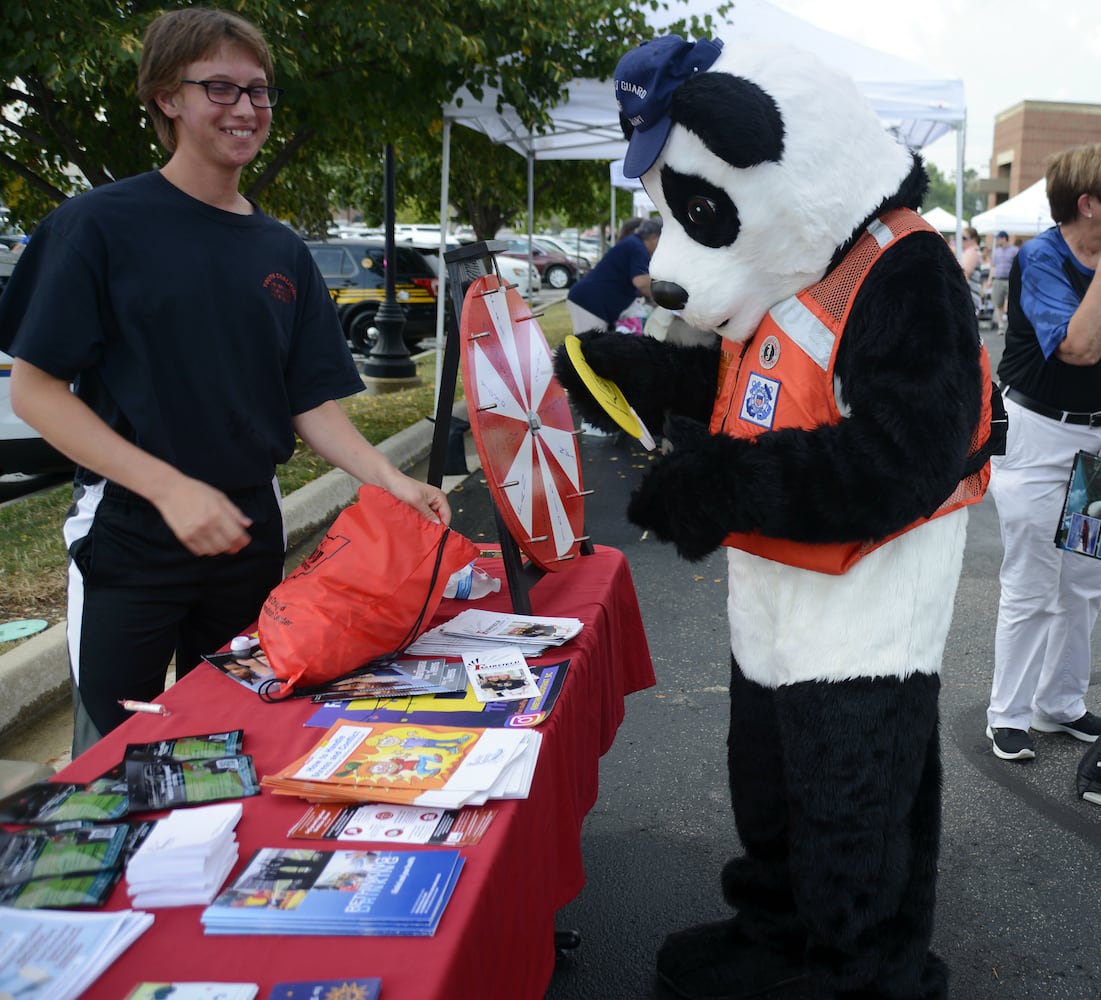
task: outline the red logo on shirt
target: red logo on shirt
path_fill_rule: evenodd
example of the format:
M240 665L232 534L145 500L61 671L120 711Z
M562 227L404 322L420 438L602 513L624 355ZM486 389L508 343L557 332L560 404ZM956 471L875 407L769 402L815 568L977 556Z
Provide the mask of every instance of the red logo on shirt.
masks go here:
M296 290L290 279L280 273L271 273L265 278L263 285L276 300L285 303L290 303L296 300L297 296Z

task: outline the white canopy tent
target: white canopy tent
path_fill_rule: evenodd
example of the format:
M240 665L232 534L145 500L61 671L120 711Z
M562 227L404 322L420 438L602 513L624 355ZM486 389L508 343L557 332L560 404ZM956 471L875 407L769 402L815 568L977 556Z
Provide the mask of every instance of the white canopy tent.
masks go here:
M970 223L982 236L1003 231L1013 235L1035 235L1054 225L1046 193L1046 181L1042 178L1023 191L992 209L974 216Z
M670 9L654 12L649 19L657 34L676 20L710 13L715 17L716 35L729 37L736 32L783 40L816 53L821 59L851 75L888 128L903 142L914 148L923 148L953 129L962 130L965 120L963 80L948 77L920 65L871 48L816 27L762 0L741 0L723 19L714 14L719 0L671 0ZM568 99L551 110L552 126L546 133L534 133L525 127L513 107L497 108L498 92L489 88L478 101L464 87L443 110L445 120L473 128L522 154L541 159L620 159L626 151L609 80L576 79L567 86Z
M764 0L737 0L736 6L722 18L715 13L720 0L669 0L669 8L653 12L648 19L657 35L678 19L713 15L715 36L730 37L736 32L787 41L794 46L814 51L820 58L852 76L886 126L898 139L915 149L924 147L953 129L957 131L957 181L963 177L965 109L963 82L914 63L870 48L814 26ZM534 218L533 189L535 159L622 159L626 151L610 80L575 79L566 86L567 99L550 110L551 124L545 131L528 130L513 107L505 105L498 109L499 91L487 87L480 101L463 87L443 110L443 164L441 190L441 241L447 224L450 129L453 122L474 129L525 156L528 163L528 213L530 230ZM962 217L962 187L957 182L956 215ZM438 321L438 343L442 343L442 304Z
M940 233L956 233L959 227L958 217L937 206L922 214L923 218Z
M645 217L655 211L656 207L645 191L641 182L638 178L626 178L623 172L624 161L620 159L611 162L609 166L611 189L611 223L613 240L615 235L616 203L616 189L630 192L632 197L632 215L638 217Z

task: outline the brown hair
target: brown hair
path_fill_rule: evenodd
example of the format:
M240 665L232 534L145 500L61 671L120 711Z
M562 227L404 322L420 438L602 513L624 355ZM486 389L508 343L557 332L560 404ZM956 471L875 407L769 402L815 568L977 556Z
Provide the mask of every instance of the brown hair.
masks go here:
M1052 219L1057 223L1073 222L1078 217L1078 199L1083 194L1090 194L1101 199L1101 143L1076 147L1057 154L1050 160L1046 173L1046 190Z
M145 33L138 77L137 93L146 108L161 143L171 154L176 148L175 123L156 105L156 95L163 91L173 92L179 88L181 70L188 65L212 55L224 44L234 44L246 50L264 70L268 84L274 84L274 68L270 50L260 31L248 21L230 12L210 8L190 7L170 11L160 15L150 24Z

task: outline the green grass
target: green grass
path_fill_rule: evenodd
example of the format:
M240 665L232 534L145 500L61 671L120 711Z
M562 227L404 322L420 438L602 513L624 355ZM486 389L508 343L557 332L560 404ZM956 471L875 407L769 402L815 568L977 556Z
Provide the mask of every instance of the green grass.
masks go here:
M66 575L66 555L61 532L62 521L71 502L71 486L67 484L44 493L0 507L0 622L28 618L46 619L52 626L64 618ZM376 444L434 414L435 354L418 357L417 368L423 385L397 392L370 396L364 394L341 401L351 420L368 440ZM278 472L281 489L284 497L329 471L332 467L300 442L293 456ZM552 351L572 329L564 302L549 306L539 321ZM0 655L14 647L17 643L0 643ZM461 398L461 384L456 395Z

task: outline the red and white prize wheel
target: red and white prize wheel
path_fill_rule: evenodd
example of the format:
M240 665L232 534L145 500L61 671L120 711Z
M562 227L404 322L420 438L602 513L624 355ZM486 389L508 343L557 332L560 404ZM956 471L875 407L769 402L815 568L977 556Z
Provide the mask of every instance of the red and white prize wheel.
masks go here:
M519 548L537 566L552 573L566 568L577 557L584 538L584 496L580 459L568 399L553 373L552 359L542 331L524 299L495 274L478 277L465 294L460 331L462 372L470 422L477 449L497 510Z

